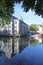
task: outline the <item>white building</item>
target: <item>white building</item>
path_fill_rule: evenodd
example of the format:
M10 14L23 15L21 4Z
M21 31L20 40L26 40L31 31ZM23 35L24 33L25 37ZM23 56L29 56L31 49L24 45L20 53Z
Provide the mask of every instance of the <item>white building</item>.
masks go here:
M27 35L28 33L28 25L21 20L17 18L13 17L13 22L12 26L13 26L12 30L13 32L11 33L18 35L18 34L23 35Z
M21 20L15 17L12 17L12 19L10 23L10 24L7 25L6 23L3 27L1 26L0 25L0 30L1 34L7 34L5 35L9 34L14 35L12 34L19 35L27 35L28 33L28 25Z
M38 29L38 31L36 32L42 33L42 25L37 25Z

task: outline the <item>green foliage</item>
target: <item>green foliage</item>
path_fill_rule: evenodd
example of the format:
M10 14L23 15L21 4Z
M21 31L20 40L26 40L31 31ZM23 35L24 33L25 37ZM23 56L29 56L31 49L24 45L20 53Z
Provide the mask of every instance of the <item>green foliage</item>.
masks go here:
M25 10L27 12L29 9L34 10L36 14L41 15L43 18L43 0L0 0L0 18L1 18L7 21L8 22L9 22L14 11L14 5L15 3L19 3L22 2L22 7L24 8L24 12Z
M37 15L41 15L43 18L43 0L16 0L14 1L18 2L22 1L22 7L23 7L25 12L29 11L29 9L34 10Z
M14 7L14 0L0 0L0 18L1 18L7 21L10 21L11 17L12 13L13 15L14 10L13 5Z
M36 46L38 43L38 41L33 38L30 40L30 45L32 46Z
M33 9L35 4L35 0L24 0L23 2L23 6L22 6L26 12L31 8L32 9Z
M43 23L42 25L42 31L43 29Z
M23 7L25 12L26 10L26 12L30 9L35 11L35 13L42 16L43 18L43 0L23 0Z
M15 0L16 3L19 3L24 0Z
M4 25L5 23L6 22L2 19L1 21L0 19L0 25Z
M30 31L37 31L38 29L36 24L31 24L30 27Z

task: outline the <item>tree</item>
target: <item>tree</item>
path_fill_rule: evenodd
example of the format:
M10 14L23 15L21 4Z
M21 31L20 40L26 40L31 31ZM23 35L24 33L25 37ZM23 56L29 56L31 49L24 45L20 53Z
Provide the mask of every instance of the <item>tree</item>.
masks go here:
M42 25L42 31L43 29L43 23Z
M35 11L35 13L42 16L43 18L43 0L24 0L23 3L23 7L26 12L30 9Z
M2 18L6 20L10 21L12 15L14 11L14 5L15 3L19 3L22 2L22 7L25 9L23 10L27 12L28 11L29 11L30 8L32 11L34 10L36 14L41 15L43 18L43 0L0 0L0 18Z
M13 9L14 5L14 0L0 0L0 18L4 19L2 20L10 21L12 15L14 11L14 7Z
M28 11L29 11L30 8L32 11L34 10L36 14L41 15L43 18L43 0L16 0L17 2L20 1L18 2L22 1L22 7L25 9L23 10L27 12Z
M38 29L37 25L35 24L31 24L30 27L30 31L37 31Z

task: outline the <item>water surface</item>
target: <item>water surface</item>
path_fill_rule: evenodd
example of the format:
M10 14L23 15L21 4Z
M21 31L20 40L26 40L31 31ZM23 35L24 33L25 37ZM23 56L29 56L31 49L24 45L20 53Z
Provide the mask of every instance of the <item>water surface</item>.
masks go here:
M43 40L41 39L35 40L37 39L31 38L27 38L29 37L25 38L0 38L0 49L4 51L6 56L11 59L11 62L12 60L15 64L15 65L19 64L20 65L43 65Z

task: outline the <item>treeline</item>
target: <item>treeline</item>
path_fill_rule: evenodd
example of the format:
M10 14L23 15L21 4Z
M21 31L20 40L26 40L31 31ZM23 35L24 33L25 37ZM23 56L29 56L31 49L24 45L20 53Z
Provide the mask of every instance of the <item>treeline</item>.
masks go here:
M30 27L30 31L38 31L40 29L38 27L40 26L42 29L43 31L43 23L42 25L40 24L41 25L35 24L31 24Z

